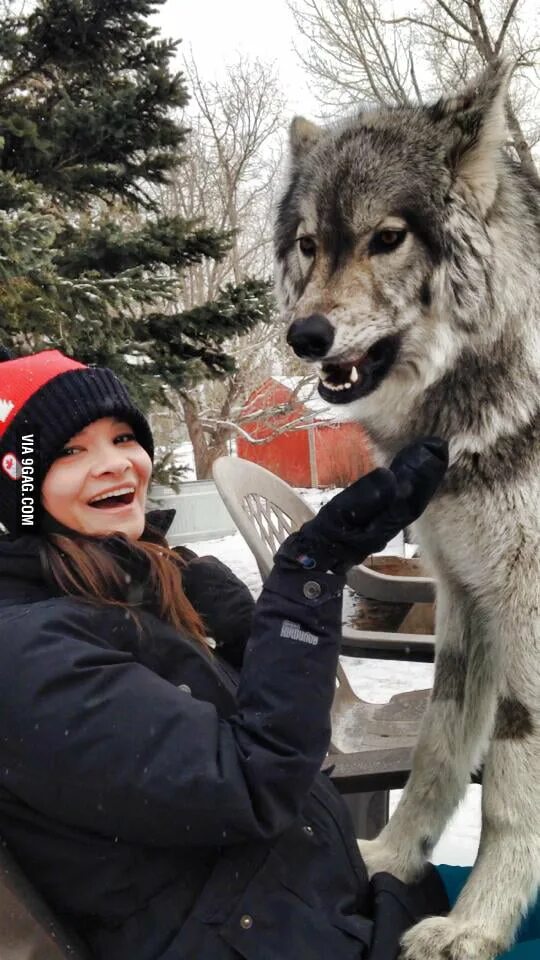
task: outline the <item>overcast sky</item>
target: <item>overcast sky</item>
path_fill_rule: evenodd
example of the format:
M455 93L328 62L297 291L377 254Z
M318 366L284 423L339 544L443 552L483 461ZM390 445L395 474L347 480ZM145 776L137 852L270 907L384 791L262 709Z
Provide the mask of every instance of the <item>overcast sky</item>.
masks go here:
M173 0L167 0L156 17L164 34L184 40L182 46L192 47L195 61L202 76L211 77L226 64L234 61L237 52L275 62L280 76L283 90L289 103L291 116L296 112L313 117L318 113L316 100L311 94L301 65L293 48L293 42L302 43L286 0ZM519 0L519 12L522 24L540 31L540 0ZM413 0L394 0L391 5L396 13L403 14L415 6Z
M310 93L297 57L293 49L294 21L285 0L271 0L265 3L255 0L173 0L167 0L156 17L165 35L183 41L180 51L191 46L196 64L202 76L210 77L220 72L224 65L234 61L238 52L265 60L275 62L288 103L291 115L298 113L313 115L317 105Z

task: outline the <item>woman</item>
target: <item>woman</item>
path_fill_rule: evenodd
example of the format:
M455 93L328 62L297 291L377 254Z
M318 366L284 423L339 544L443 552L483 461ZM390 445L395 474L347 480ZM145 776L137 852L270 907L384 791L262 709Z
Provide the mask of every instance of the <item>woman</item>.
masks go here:
M181 556L167 548L161 516L145 514L154 445L147 421L111 371L86 367L53 350L0 363L0 521L9 532L0 543L0 834L60 918L79 934L97 960L230 960L237 957L277 960L394 958L401 930L422 916L448 909L444 890L434 869L410 888L382 875L369 885L346 809L327 776L319 773L329 742L329 721L339 643L344 572L418 516L434 492L448 464L445 443L432 439L401 453L389 470L377 470L343 492L282 546L255 610L244 586L218 561ZM380 924L373 904L386 905Z

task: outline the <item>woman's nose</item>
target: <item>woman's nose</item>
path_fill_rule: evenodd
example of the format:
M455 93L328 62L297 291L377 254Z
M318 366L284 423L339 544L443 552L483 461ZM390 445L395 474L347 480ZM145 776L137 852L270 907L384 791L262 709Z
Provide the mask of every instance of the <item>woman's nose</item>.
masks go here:
M128 458L118 450L104 452L97 458L92 472L97 476L106 473L123 474L130 466L130 462Z

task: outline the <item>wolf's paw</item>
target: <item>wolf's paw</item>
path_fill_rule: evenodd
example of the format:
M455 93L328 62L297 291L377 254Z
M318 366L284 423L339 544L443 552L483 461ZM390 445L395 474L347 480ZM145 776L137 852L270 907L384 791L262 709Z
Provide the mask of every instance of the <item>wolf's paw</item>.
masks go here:
M400 960L491 960L504 950L505 945L488 938L471 924L467 926L454 920L449 916L448 918L434 917L421 921L404 935L401 942Z
M410 850L404 848L403 850L395 849L380 837L373 840L358 840L358 846L366 867L369 877L380 872L387 872L404 882L408 883L418 879L421 874L426 861L419 855L413 857Z

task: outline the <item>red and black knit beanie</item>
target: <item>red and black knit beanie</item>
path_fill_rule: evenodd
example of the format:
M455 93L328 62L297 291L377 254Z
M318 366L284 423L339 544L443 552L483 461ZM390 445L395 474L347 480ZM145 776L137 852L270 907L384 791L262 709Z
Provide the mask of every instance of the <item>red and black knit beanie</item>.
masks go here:
M110 369L89 367L65 356L57 350L51 350L15 359L4 349L0 347L0 522L10 533L37 532L41 483L53 461L68 440L94 421L106 417L118 417L131 425L138 441L153 460L154 446L150 427L143 413L133 404L125 387Z

